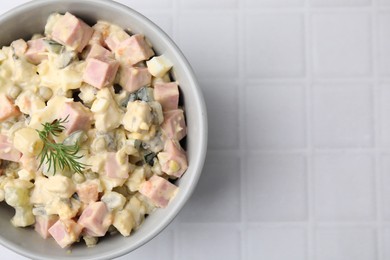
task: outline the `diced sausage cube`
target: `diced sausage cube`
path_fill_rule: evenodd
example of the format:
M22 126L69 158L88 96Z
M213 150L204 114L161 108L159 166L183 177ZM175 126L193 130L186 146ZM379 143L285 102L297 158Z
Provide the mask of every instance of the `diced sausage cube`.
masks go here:
M99 202L94 202L88 205L84 210L79 218L78 223L84 228L84 232L88 235L98 237L104 236L112 222L112 216L109 211L105 203L101 201L97 201Z
M164 208L168 205L169 201L174 197L178 189L179 188L163 178L156 175L154 175L148 180L141 184L139 192L151 200L155 206L159 207Z
M163 152L161 152L157 155L160 162L161 167L162 171L171 176L176 177L181 177L188 167L188 165L185 151L181 148L179 143L175 141L171 140L167 140Z
M126 180L129 176L128 171L127 162L120 162L118 159L118 154L114 152L108 152L107 154L105 166L105 172L107 177L117 179L117 178Z
M35 217L35 227L34 225L35 230L42 238L46 239L49 237L50 237L49 229L58 221L58 216L52 215L48 215L42 216L38 215L36 216Z
M49 232L51 235L60 246L60 247L64 248L68 246L77 241L82 230L82 226L70 219L66 219L68 220L58 220L54 225L49 228Z
M81 52L88 43L93 34L94 30L84 22L73 15L67 12L64 16L60 17L54 25L53 30L51 35L54 40L59 42L69 47L78 52Z
M125 32L119 31L115 33L111 33L104 41L104 42L108 48L112 51L115 51L120 45L121 42L130 38L130 36Z
M60 113L60 114L59 118L64 119L67 117L67 122L64 123L65 129L66 127L65 133L69 135L75 131L80 130L84 130L86 131L90 129L91 123L92 115L90 111L79 102L66 102L64 105L63 109Z
M120 43L115 50L115 55L116 59L123 63L125 65L133 65L141 61L147 60L155 54L152 49L145 40L144 35L136 34L125 40Z
M21 114L19 110L14 104L6 95L2 94L0 94L0 122L7 120L9 118L13 117L18 116Z
M185 121L184 114L182 109L174 109L176 110L172 110L165 112L164 113L164 121L161 126L162 129L164 134L167 138L172 139L179 141L186 136L186 126Z
M92 44L90 48L87 56L86 59L90 58L94 58L98 59L103 57L104 58L112 58L114 57L113 53L108 50L100 45L96 44Z
M39 39L35 39L27 41L28 48L25 54L27 61L36 65L40 63L44 60L47 59L47 53L46 55L47 50L46 46L44 42L44 38L37 38Z
M7 136L3 135L0 135L0 159L16 162L20 162L19 161L22 155L18 150L16 150L11 142L9 142Z
M154 96L155 100L159 102L162 106L163 110L166 111L173 110L178 108L179 96L179 92L177 83L173 82L166 83L160 82L162 83L156 83L154 86Z
M77 186L77 194L81 202L88 204L92 202L96 202L98 200L99 190L98 184L94 182L90 181L87 181Z
M112 84L115 78L119 65L118 61L108 58L102 58L98 59L94 58L88 58L86 68L83 75L83 81L99 89L103 89L102 88Z
M145 86L150 85L152 77L147 68L129 67L126 66L121 69L119 82L122 87L126 90L130 92L134 92L138 90L142 87Z

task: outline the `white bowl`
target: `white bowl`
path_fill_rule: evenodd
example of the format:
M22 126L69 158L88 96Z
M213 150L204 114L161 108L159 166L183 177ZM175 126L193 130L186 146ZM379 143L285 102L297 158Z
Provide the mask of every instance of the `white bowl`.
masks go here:
M94 23L99 19L108 21L117 24L123 28L129 28L133 32L144 34L150 40L157 54L164 53L174 64L174 76L179 83L184 100L186 118L188 126L187 149L189 168L182 178L176 182L180 189L176 197L172 200L167 208L157 210L150 215L136 232L129 237L123 237L119 235L110 236L100 240L96 247L88 248L84 245L77 245L73 247L70 253L58 246L53 239L43 240L32 228L16 228L11 225L10 220L14 213L12 209L3 202L0 206L0 243L10 249L29 258L38 259L111 259L127 253L139 247L153 238L167 226L179 212L191 195L197 183L201 173L205 157L207 144L207 118L204 100L191 67L179 49L163 31L149 20L140 14L126 6L111 1L97 0L37 0L20 6L0 16L0 46L9 45L14 39L31 37L33 33L42 32L48 16L54 12L64 12L68 11L90 24Z

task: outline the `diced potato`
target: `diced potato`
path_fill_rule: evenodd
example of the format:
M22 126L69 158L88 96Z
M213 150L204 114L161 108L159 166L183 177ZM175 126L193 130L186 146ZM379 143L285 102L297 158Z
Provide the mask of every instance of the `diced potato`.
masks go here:
M53 193L56 193L56 196L58 196L61 198L65 198L65 199L69 198L76 192L76 188L73 182L70 178L64 176L58 175L54 175L56 176L50 176L48 179L47 186L47 190Z
M35 177L35 173L31 171L29 171L26 169L21 169L18 173L19 179L29 181L33 180Z
M21 207L29 205L29 190L18 187L8 185L4 188L5 196L5 200L7 204L13 207Z
M143 222L145 214L146 214L146 209L142 202L136 196L132 196L129 201L125 206L125 209L128 209L131 213L134 220L134 228L136 228Z
M43 99L32 91L28 90L23 92L16 98L15 103L19 108L22 113L32 115L34 114L45 107L46 105Z
M159 56L156 56L151 59L148 61L146 61L147 66L150 73L151 74L155 77L159 78L163 76L171 69L173 65L171 61L163 55Z
M126 185L130 191L134 192L139 190L139 187L141 183L145 181L145 169L142 167L137 167L130 175L126 183Z
M72 198L70 199L62 199L58 197L56 197L48 203L45 207L46 212L50 215L54 214L58 215L60 219L69 219L75 217L79 211L81 207L81 203L77 200Z
M123 118L123 124L126 130L130 131L131 132L141 133L145 131L148 131L152 123L153 118L152 111L151 107L149 106L147 102L141 101L137 101L133 102L129 102L127 106L127 111L124 117Z
M108 191L102 196L101 201L105 202L107 207L111 211L117 210L121 210L124 206L126 202L126 198L121 194L116 192L110 191Z
M11 219L11 223L16 227L24 227L29 226L35 223L35 218L33 214L32 213L32 207L30 204L29 206L19 207L15 207L15 214L13 218Z
M44 145L37 132L37 131L31 128L22 128L15 132L13 141L14 147L24 154L32 155L34 156L38 155L41 151Z
M131 212L127 209L122 209L124 210L117 211L114 216L113 226L124 236L129 236L134 225L134 220Z
M7 59L7 57L5 53L3 52L5 51L0 50L0 61L3 61Z
M48 178L43 177L41 176L37 176L36 180L35 178L34 186L32 190L30 199L31 203L36 204L45 204L52 199L53 194L46 189L48 186Z
M98 131L105 132L112 130L119 127L123 117L123 113L114 99L113 95L108 88L104 88L99 90L96 96L96 99L92 105L92 106L96 112L94 114L95 126Z
M52 13L48 18L46 23L44 32L46 36L47 36L51 35L53 28L55 24L63 15L62 15L58 13Z
M79 96L82 101L86 104L91 105L93 101L94 101L96 97L97 89L90 85L85 83L84 82L80 88L80 92Z

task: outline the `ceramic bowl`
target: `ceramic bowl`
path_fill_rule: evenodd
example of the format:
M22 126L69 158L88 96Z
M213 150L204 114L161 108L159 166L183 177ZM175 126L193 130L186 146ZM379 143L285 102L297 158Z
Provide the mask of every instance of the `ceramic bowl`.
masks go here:
M88 248L81 243L72 247L70 252L59 247L53 239L44 240L31 228L16 228L11 225L10 220L14 213L13 209L4 203L0 203L0 243L10 249L29 258L41 259L111 259L126 254L148 242L166 227L175 217L188 200L194 189L200 176L205 158L207 143L207 121L206 110L203 97L191 67L177 46L159 27L142 15L128 7L112 1L98 0L37 0L20 6L0 16L0 46L8 45L14 40L20 38L28 39L34 33L43 32L46 20L51 13L56 12L64 13L67 11L75 15L91 25L98 20L105 20L131 30L134 33L142 33L151 42L156 53L165 55L174 63L173 75L180 85L180 89L183 97L188 128L187 145L187 152L189 167L186 173L175 183L180 187L177 195L165 209L158 209L147 218L138 230L128 237L117 235L105 237L93 248Z

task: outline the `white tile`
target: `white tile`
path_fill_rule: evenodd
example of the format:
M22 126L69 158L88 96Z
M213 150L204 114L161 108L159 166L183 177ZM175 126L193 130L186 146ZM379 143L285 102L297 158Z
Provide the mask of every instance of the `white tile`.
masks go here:
M363 76L369 76L372 71L371 42L372 38L371 29L371 18L369 14L363 13L338 13L314 14L312 18L313 50L313 68L315 76L333 76L340 77Z
M347 228L344 227L340 228L318 228L315 235L315 249L316 260L366 260L377 259L376 244L375 231L370 228Z
M141 0L143 1L137 0L114 0L117 2L121 3L130 7L138 11L145 9L154 9L159 10L157 9L171 8L172 6L172 1L174 0L161 0L157 1L153 0Z
M381 185L383 205L382 204L383 210L383 216L388 222L390 219L390 155L383 155L381 159Z
M7 248L0 245L0 254L2 257L2 259L22 260L29 260L29 258L27 258L16 253L12 251Z
M258 227L250 225L247 234L248 240L246 244L248 260L268 259L271 260L306 260L306 247L307 243L305 230L299 228L283 227L277 227L273 228L265 227Z
M379 90L380 101L379 106L379 124L380 136L379 134L380 146L390 147L390 91L390 84L381 84Z
M246 189L246 214L249 221L257 222L260 221L302 221L307 219L306 171L305 164L305 159L302 155L282 154L271 155L259 153L249 153L246 159L245 185Z
M389 27L390 19L390 13L386 12L387 13L380 13L377 15L378 19L378 24L377 28L378 32L378 52L376 58L377 56L378 62L378 68L380 75L385 76L389 76L390 74L390 47L389 49L390 41L390 25Z
M206 161L202 175L195 191L191 198L182 211L179 218L184 222L239 222L241 209L240 204L240 182L241 184L240 177L240 162L239 157L220 154L217 152L209 152Z
M172 20L173 16L172 12L166 12L162 13L150 11L144 11L143 14L145 16L153 22L158 26L166 33L172 38L173 36Z
M178 251L178 259L194 260L205 259L214 259L235 260L240 259L240 232L234 226L228 225L219 225L217 226L213 224L209 225L197 224L199 225L182 225L178 231L178 247L176 248Z
M384 260L390 260L390 247L388 246L390 243L390 227L385 227L387 228L383 228L383 239L384 243L382 244L386 245L384 247Z
M174 242L173 244L174 238L174 232L169 230L165 230L156 237L146 244L142 246L138 249L132 252L117 259L120 260L132 259L145 260L149 259L160 260L164 260L171 259L173 252ZM158 252L158 254L155 253Z
M366 6L371 4L372 0L311 0L312 5L315 6L335 6L339 7L358 6Z
M371 86L367 84L362 84L358 83L354 84L329 83L327 84L319 84L314 86L313 109L313 136L315 145L319 147L367 147L372 145L373 141L373 126L372 91Z
M179 6L179 7L184 8L208 9L209 8L216 8L220 9L233 8L237 7L237 1L240 1L238 0L212 0L214 1L206 0L195 0L197 1L191 0L178 0Z
M297 6L301 6L304 4L304 0L246 0L246 6L249 7L258 7L267 6L288 7L293 6L293 7Z
M200 85L202 89L204 96L208 114L209 148L214 149L237 149L239 145L239 120L238 105L239 101L238 90L240 87L236 82L223 80L200 80Z
M207 12L203 13L181 12L177 21L179 45L193 67L198 76L231 78L237 76L238 72L238 43L237 18L234 13L213 13Z
M248 14L246 18L245 29L245 46L243 51L245 52L245 67L247 75L253 77L296 77L303 76L305 72L304 51L304 27L303 16L300 14L280 13L282 14L257 13L255 14Z
M314 191L315 205L314 210L316 219L328 221L366 221L375 218L374 172L373 159L368 155L333 153L331 154L317 154L314 158L313 166L314 174Z
M280 149L287 148L300 148L305 146L305 101L304 86L291 84L289 85L272 83L272 84L251 85L246 88L245 109L245 121L246 145L250 148L276 148Z
M386 6L390 5L390 0L378 0L378 1L381 5Z

